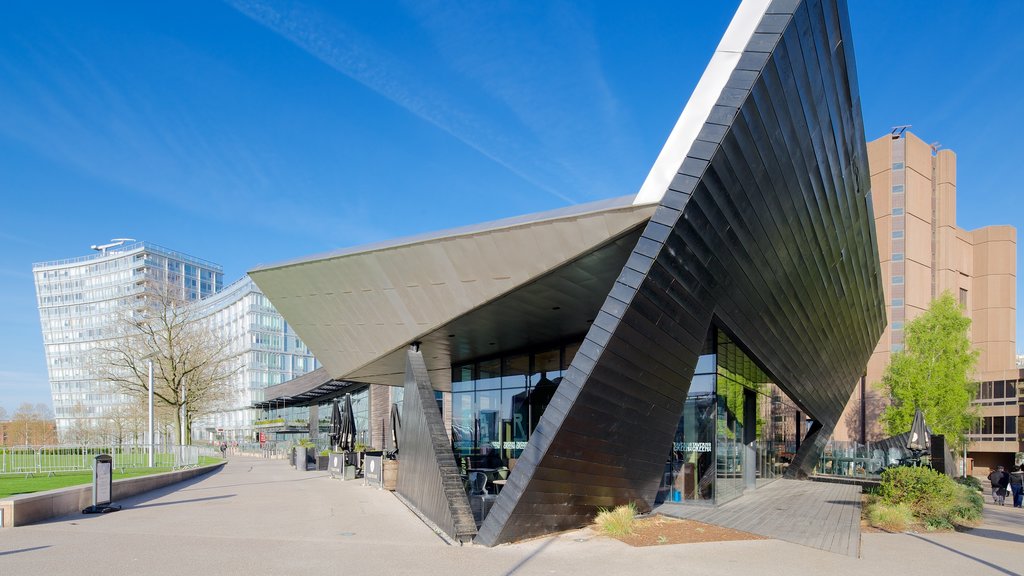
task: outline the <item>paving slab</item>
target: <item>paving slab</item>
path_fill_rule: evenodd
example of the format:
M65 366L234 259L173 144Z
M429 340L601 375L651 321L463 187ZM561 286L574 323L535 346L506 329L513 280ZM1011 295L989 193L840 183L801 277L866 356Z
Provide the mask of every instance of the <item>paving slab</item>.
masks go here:
M695 520L831 552L855 557L859 556L861 540L860 522L861 516L861 487L844 484L778 479L741 498L717 507L669 503L657 507L655 511L668 516Z
M423 524L391 492L329 478L324 472L297 472L280 460L231 458L224 470L180 485L122 501L125 510L107 515L71 515L38 525L0 530L0 575L35 576L132 574L142 576L209 574L232 576L356 573L370 575L412 575L537 576L554 574L676 576L680 574L784 576L799 574L864 574L1005 576L1024 573L1024 511L987 506L985 525L968 533L929 534L864 534L861 559L777 540L725 542L635 548L585 529L495 548L448 545Z

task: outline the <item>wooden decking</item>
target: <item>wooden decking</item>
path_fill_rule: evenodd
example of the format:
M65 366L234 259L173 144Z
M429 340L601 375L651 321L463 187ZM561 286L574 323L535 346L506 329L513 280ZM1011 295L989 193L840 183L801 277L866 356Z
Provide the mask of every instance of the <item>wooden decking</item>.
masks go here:
M715 508L665 503L654 510L667 516L691 519L850 556L858 557L860 552L861 487L849 485L780 479L727 504Z

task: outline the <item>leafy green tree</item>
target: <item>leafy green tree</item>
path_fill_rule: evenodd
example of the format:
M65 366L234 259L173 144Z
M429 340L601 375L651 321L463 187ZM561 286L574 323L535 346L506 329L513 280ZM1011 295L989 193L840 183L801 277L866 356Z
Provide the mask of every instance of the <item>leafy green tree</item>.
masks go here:
M971 404L977 385L972 379L978 355L971 345L968 333L971 323L950 293L946 292L932 303L925 313L905 325L905 350L893 353L879 386L888 394L891 403L883 412L881 418L887 433L891 435L901 434L910 430L916 407L920 408L932 433L945 435L947 442L954 446L961 446L976 416Z

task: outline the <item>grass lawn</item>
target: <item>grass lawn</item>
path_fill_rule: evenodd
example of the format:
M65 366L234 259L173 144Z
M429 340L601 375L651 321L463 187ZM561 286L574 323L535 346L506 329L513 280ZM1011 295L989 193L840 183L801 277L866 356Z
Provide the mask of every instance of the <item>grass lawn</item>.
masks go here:
M0 499L15 495L25 494L84 484L92 484L92 474L90 470L85 472L61 472L51 476L40 474L27 478L23 475L10 475L0 476ZM171 471L172 467L155 467L153 468L130 468L123 471L115 468L113 480L154 474ZM199 460L199 465L207 465L221 462L221 459L203 456Z

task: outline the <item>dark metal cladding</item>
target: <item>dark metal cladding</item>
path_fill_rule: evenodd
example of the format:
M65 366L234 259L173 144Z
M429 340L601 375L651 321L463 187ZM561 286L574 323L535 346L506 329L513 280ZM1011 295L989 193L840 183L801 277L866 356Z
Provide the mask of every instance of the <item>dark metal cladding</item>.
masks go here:
M809 462L839 418L886 323L870 197L867 158L846 7L834 1L773 2L715 108L633 253L618 279L531 440L474 542L493 545L587 524L597 509L635 501L642 510L653 502L702 344L712 325L724 331L773 378L801 410L818 421L813 437L805 440L800 461Z
M476 533L476 526L444 425L442 416L437 406L422 355L419 351L409 350L407 354L406 382L399 444L402 448L397 487L397 492L421 514L454 539L468 543Z

